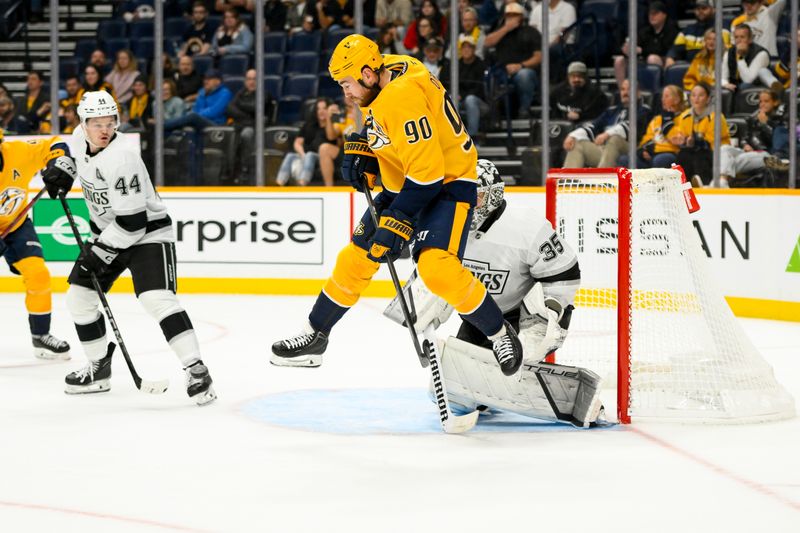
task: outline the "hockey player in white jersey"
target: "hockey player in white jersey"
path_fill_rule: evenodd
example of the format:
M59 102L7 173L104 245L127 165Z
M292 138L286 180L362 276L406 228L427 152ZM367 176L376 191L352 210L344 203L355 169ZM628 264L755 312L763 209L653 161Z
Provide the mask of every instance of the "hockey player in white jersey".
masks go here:
M602 407L599 398L600 377L589 370L542 363L545 357L562 346L567 334L575 296L580 284L580 270L575 252L560 239L548 221L529 208L510 208L504 198L504 185L494 164L487 160L478 160L478 197L463 262L486 287L504 314L504 318L518 331L524 350L523 368L519 381L510 384L486 366L489 343L483 334L463 320L456 337L446 341L442 357L450 402L466 411L485 406L504 409L535 417L566 421L585 428L596 420ZM437 326L449 319L452 309L430 293L415 275L403 291L412 302L416 318L415 327L419 332L431 321ZM396 298L385 311L386 315L402 324L403 319Z
M175 239L167 210L154 188L141 157L125 147L117 133L119 115L115 100L105 91L84 93L78 108L81 125L76 131L80 146L74 153L77 171L89 211L92 237L77 260L68 278L67 303L88 360L87 366L66 376L66 392L73 394L107 391L110 387L111 358L115 345L106 341L106 328L98 296L93 287L90 274L95 274L103 291L108 292L115 281L126 269L130 270L136 295L143 307L159 324L168 343L179 359L186 373L187 392L200 406L216 399L208 369L201 359L199 344L189 317L177 299ZM75 176L62 173L44 179L51 198L70 190Z

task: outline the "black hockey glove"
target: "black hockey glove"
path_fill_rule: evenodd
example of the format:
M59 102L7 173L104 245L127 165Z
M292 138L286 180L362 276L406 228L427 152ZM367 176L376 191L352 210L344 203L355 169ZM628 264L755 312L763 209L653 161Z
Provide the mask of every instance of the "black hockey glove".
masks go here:
M412 218L397 210L385 209L380 216L378 227L369 243L368 258L381 263L386 262L387 258L394 260L399 257L414 232Z
M77 176L77 170L74 160L69 156L61 156L50 160L42 174L46 189L50 197L54 199L61 194L66 194L72 187L74 181Z
M365 129L360 133L351 133L346 137L344 147L344 154L341 167L343 178L358 191L363 192L364 181L370 189L374 188L379 172L379 167L378 160L369 146Z
M85 272L100 275L106 272L110 266L119 254L119 250L99 242L96 242L90 246L86 246L80 255L77 261L79 267Z

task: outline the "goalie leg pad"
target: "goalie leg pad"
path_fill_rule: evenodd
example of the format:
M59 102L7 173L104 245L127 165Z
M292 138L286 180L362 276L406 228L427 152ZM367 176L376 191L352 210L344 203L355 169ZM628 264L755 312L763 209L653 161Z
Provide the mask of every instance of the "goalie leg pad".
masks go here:
M453 308L445 301L431 292L414 271L409 279L403 287L403 294L416 331L421 334L430 323L436 329L443 323L447 321L453 312ZM405 326L405 320L399 299L396 295L383 312L386 317L399 324Z
M451 336L446 342L442 355L444 371L447 381L448 398L454 403L466 406L486 405L490 408L504 410L539 419L569 423L578 427L590 427L600 416L602 408L599 396L601 378L589 370L561 365L524 364L520 373L520 380L506 378L497 366L491 350L476 346Z

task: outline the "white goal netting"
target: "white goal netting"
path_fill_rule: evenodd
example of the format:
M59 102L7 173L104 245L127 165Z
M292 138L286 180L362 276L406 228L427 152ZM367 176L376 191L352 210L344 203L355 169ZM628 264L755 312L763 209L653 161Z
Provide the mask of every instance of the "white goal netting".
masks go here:
M794 400L774 378L773 371L744 333L718 288L684 202L680 171L666 169L632 170L629 229L618 227L619 184L616 172L588 174L560 170L549 177L558 176L554 190L551 186L547 203L555 202L556 226L560 234L574 249L579 257L582 280L567 340L557 356L557 363L589 367L619 387L618 354L621 350L623 363L630 362L630 398L619 401L628 403L630 416L725 422L741 422L786 418L794 416ZM629 340L618 345L618 304L621 300L630 318ZM618 265L630 270L630 291L618 290ZM630 256L619 258L620 240L630 239Z

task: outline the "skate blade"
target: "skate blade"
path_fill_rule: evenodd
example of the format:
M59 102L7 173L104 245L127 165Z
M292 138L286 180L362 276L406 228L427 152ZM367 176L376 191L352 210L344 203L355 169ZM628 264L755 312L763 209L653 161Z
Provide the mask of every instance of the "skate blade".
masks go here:
M322 363L322 354L312 354L289 358L277 356L273 354L270 358L270 363L275 366L286 367L301 367L314 368L319 367Z
M110 382L109 378L104 380L99 380L89 385L84 386L72 385L67 384L65 387L65 394L88 394L92 393L105 392L110 390Z
M207 390L194 396L193 398L198 406L203 406L208 404L212 402L218 398L212 386L207 389Z
M43 348L34 349L34 356L38 359L49 361L66 361L71 359L70 352L56 353Z

